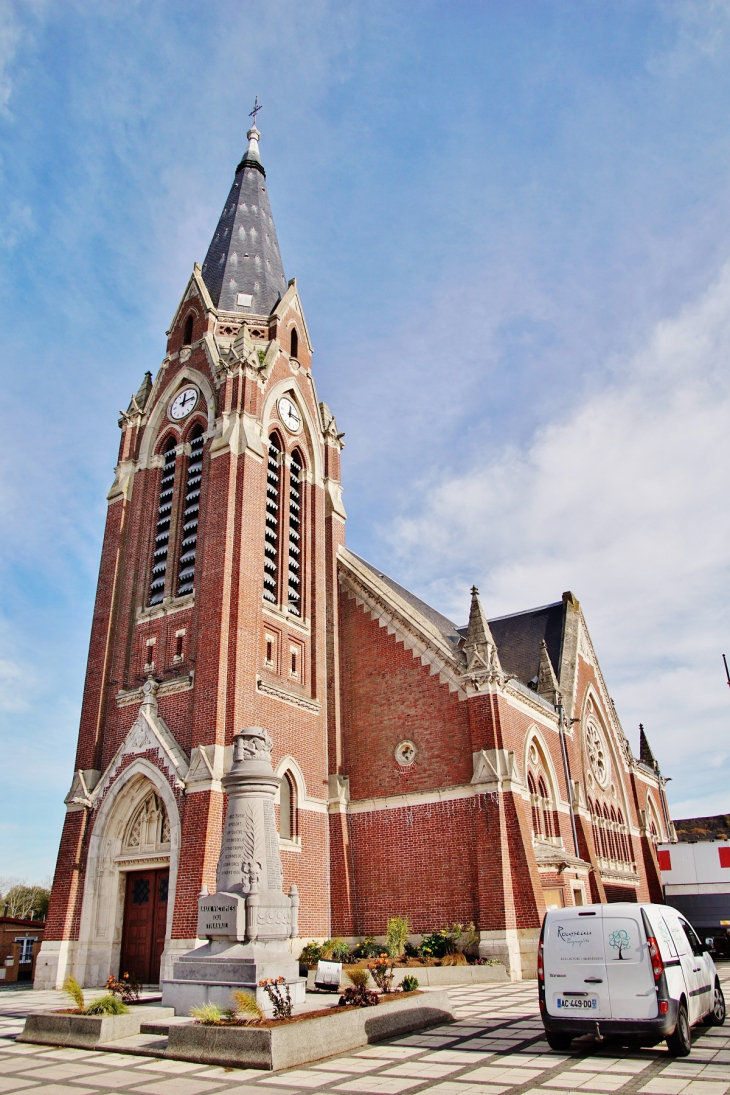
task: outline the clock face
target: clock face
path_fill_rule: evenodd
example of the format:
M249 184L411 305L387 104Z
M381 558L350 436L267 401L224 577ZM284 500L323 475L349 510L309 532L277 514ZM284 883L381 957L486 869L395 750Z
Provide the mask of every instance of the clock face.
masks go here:
M301 416L299 410L291 399L285 396L280 399L278 403L278 410L281 419L286 428L292 432L297 432L301 426Z
M185 418L192 412L198 402L199 394L197 389L191 387L183 390L176 396L170 408L170 417L177 421Z

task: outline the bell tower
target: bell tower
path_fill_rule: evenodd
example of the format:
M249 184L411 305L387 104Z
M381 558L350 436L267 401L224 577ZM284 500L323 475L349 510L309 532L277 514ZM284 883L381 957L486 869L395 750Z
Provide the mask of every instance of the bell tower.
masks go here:
M331 411L318 400L312 369L312 346L295 280L285 277L259 145L261 135L254 124L202 267L196 263L169 328L166 354L154 379L149 372L119 419L122 439L108 506L75 765L43 946L37 965L36 986L58 987L70 973L86 984L102 984L110 974L145 969L147 977L169 976L174 958L195 945L198 895L204 886L214 891L225 809L223 778L230 768L233 736L247 726L262 726L273 737L273 769L282 780L275 809L285 888L296 884L301 896L300 935L329 936L330 895L327 803L328 729L338 741L336 559L345 534L340 478L341 437ZM143 803L147 843L129 843Z

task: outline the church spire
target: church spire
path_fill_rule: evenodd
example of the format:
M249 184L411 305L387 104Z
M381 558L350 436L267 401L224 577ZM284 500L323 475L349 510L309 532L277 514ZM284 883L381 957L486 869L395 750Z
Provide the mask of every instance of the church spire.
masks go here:
M287 285L268 196L265 172L259 152L260 133L255 123L248 131L248 147L236 170L234 180L202 268L202 276L214 304L220 311L268 316L286 291Z
M471 590L471 607L464 648L467 660L467 672L490 670L501 672L496 645L480 600L478 588L474 585Z
M640 734L640 752L639 757L640 761L653 770L658 771L659 769L658 763L649 744L648 739L644 730L643 724L639 724Z
M537 686L537 692L555 706L561 702L558 682L550 658L544 638L540 644L540 662Z

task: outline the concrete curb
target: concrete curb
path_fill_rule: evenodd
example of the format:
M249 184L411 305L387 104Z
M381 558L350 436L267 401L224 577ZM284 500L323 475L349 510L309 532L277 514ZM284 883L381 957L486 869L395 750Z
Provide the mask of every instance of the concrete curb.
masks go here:
M26 1018L24 1028L16 1041L82 1048L94 1048L100 1043L114 1041L139 1034L141 1025L169 1018L174 1015L174 1009L136 1005L131 1007L128 1014L115 1016L91 1016L42 1012L29 1014Z
M264 1069L274 1071L310 1062L354 1049L374 1041L453 1021L454 1017L446 991L437 991L390 1001L371 1007L321 1016L269 1028L243 1027L221 1027L186 1024L170 1028L166 1057L198 1063Z

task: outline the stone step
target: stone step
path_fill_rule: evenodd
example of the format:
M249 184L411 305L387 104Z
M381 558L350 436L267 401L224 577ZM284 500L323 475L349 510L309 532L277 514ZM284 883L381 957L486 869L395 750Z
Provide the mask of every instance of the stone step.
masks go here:
M165 1057L168 1043L168 1035L157 1035L146 1033L139 1034L105 1043L100 1043L97 1048L103 1051L153 1057Z
M163 1036L169 1036L170 1025L179 1025L194 1022L191 1018L184 1016L173 1016L166 1019L146 1022L141 1025L140 1030L140 1034L151 1034Z

